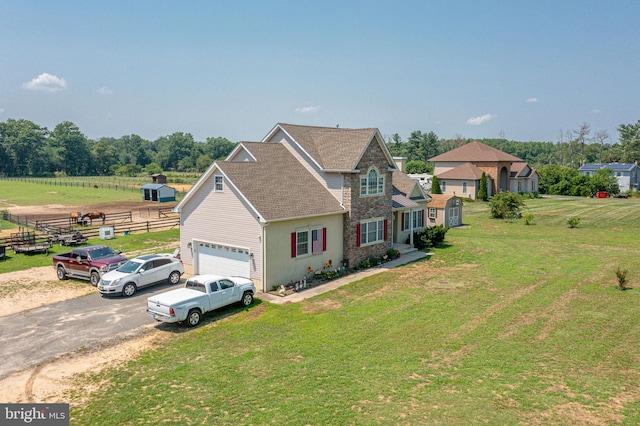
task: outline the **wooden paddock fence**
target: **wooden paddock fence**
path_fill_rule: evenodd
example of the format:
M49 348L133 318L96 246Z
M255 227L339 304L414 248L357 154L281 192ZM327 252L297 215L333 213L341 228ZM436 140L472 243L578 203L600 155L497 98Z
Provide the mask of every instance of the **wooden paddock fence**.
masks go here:
M155 231L179 227L179 216L175 215L167 217L150 220L142 222L133 222L133 216L131 211L127 212L110 213L106 214L104 225L101 219L94 219L92 224L84 226L78 223L72 222L70 217L39 220L32 219L27 216L14 215L3 210L2 215L3 219L19 225L20 229L24 227L37 230L36 237L39 241L51 240L51 237L56 234L67 234L78 231L85 237L90 238L98 238L100 235L100 228L107 227L113 228L114 235L123 235ZM11 246L11 238L0 239L0 246Z

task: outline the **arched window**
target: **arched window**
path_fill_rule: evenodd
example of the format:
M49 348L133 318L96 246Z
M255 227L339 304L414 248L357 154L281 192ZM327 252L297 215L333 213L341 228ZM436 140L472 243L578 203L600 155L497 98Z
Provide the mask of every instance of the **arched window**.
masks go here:
M384 194L384 176L379 175L377 170L375 168L371 168L365 176L361 176L361 195L377 195Z

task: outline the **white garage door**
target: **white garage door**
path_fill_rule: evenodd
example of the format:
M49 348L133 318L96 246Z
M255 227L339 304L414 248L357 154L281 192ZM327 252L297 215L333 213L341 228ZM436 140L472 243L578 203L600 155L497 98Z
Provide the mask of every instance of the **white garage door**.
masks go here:
M240 276L250 278L249 250L247 249L203 242L196 243L197 251L197 256L198 274L205 274L209 273L224 276Z

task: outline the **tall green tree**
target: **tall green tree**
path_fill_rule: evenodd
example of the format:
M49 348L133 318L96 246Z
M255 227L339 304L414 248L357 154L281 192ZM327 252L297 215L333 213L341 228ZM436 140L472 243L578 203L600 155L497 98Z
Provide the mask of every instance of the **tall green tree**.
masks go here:
M47 137L48 133L47 129L39 126L28 120L18 120L10 119L0 125L0 171L10 176L40 175L49 172L57 156L57 151L49 149Z
M485 173L486 172L482 172L481 178L479 182L478 195L478 199L485 201L489 200L488 199L487 182L487 177Z
M622 161L626 163L631 163L640 160L640 119L634 124L621 124L618 128L620 136L620 143L622 146Z
M434 175L432 179L431 189L431 193L434 194L442 194L442 192L437 176Z
M190 156L194 148L195 142L192 135L188 133L176 132L171 135L162 137L156 140L157 150L158 148L157 161L164 171L165 170L183 171L179 168L180 161ZM183 162L183 168L186 163ZM195 160L194 158L193 164L195 164Z
M84 134L82 134L77 126L70 122L66 121L57 125L51 133L50 137L54 146L59 149L61 162L58 169L69 175L77 176L82 175L92 174L92 161L87 139Z

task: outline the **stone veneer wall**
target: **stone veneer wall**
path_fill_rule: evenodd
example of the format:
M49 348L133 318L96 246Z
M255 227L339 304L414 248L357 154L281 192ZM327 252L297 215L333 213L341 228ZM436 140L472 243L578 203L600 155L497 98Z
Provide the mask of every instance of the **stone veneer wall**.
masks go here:
M358 265L361 261L371 257L382 257L392 246L392 172L388 171L389 165L386 157L378 144L373 141L357 166L361 173L345 174L343 186L343 196L344 204L349 212L344 215L344 256L348 263L348 268ZM379 216L388 220L387 239L381 243L357 247L357 224L366 219L378 218ZM380 196L360 196L360 176L366 173L372 164L376 166L380 174L384 174L385 180L385 193Z

